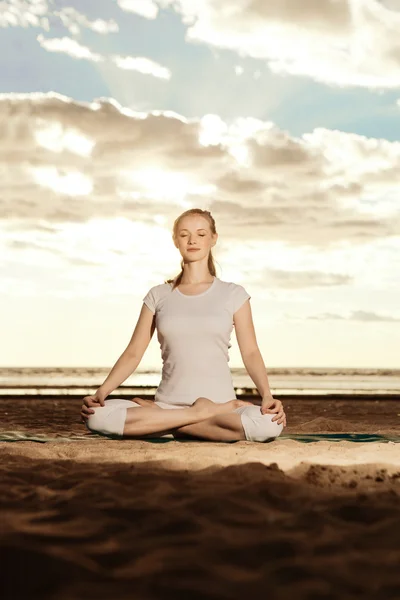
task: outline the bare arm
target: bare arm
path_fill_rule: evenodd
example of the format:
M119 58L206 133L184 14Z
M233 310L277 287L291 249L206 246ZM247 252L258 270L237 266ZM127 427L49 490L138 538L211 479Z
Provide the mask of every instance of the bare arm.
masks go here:
M99 388L96 393L104 399L131 375L136 369L141 361L141 357L136 356L126 349L121 355L111 370L109 374L103 383Z
M121 355L111 370L109 374L96 393L104 399L131 375L138 367L155 331L155 318L147 306L143 304L138 320L130 341L126 349Z
M248 300L234 313L233 318L235 326L235 331L239 347L244 365L249 375L255 384L261 397L272 396L269 384L266 368L260 351L258 345L252 315L250 301Z

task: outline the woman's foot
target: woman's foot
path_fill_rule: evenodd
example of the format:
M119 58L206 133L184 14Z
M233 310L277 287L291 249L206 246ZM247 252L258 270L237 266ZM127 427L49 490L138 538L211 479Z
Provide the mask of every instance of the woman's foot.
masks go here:
M206 419L211 417L217 414L215 408L216 404L209 399L204 397L199 397L191 406L192 409L196 411L199 415L200 419Z
M222 403L216 403L205 397L200 397L193 403L192 408L199 412L203 419L209 418L219 414L223 414L230 413L240 407L249 405L254 406L251 402L234 399L230 401Z
M224 413L228 413L232 412L238 408L245 406L254 406L253 402L248 401L244 401L236 399L232 400L218 405L216 406L220 407L220 411L218 414Z
M162 410L161 407L156 404L155 405L155 401L148 399L144 399L136 397L130 399L135 402L141 406L151 408L158 409Z

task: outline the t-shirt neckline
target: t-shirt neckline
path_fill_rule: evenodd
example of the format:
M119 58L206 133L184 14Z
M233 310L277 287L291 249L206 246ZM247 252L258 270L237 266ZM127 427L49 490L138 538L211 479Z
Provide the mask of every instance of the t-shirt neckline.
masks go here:
M188 295L184 294L176 287L175 289L179 294L185 298L197 298L205 295L211 291L211 290L214 286L217 279L216 275L214 278L214 279L209 288L208 288L203 292L199 294L194 294Z

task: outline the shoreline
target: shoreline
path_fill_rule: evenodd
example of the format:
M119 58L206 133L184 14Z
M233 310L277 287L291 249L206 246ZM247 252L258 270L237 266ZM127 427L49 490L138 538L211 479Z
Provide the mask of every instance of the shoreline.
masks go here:
M272 393L273 397L282 401L289 400L303 400L313 399L321 401L326 400L361 400L370 401L383 400L400 402L400 393L385 393L369 392L370 393L361 392L357 393L351 392L344 393L340 392L318 393L316 389L315 394L308 391L304 393ZM95 393L95 390L82 393L68 393L62 394L46 393L42 394L40 393L2 394L0 388L0 402L3 400L24 400L31 399L52 400L56 399L63 400L76 400ZM152 393L146 393L141 389L136 388L128 392L114 392L106 397L106 399L118 398L127 399L137 396L146 399L154 400L156 394ZM258 405L261 401L259 393L247 392L242 394L236 393L237 400L246 400L251 401ZM30 389L37 390L39 386L25 386L24 390ZM57 388L56 387L48 387L53 390ZM12 389L11 385L5 389Z

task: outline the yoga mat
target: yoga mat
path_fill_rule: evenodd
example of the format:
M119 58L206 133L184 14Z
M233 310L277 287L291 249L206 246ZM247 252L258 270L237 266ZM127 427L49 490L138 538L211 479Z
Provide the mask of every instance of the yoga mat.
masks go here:
M336 442L340 441L363 442L385 442L400 443L400 436L359 433L313 433L311 434L282 434L273 441L276 443L283 439L292 439L300 442L307 443L322 441L329 441ZM40 443L55 442L89 441L103 438L124 440L122 436L106 435L91 433L81 435L48 437L47 435L13 431L0 432L0 442L9 442L32 441ZM171 434L170 436L149 438L140 438L144 441L155 443L164 443L172 441L178 441L182 443L195 441L197 442L202 440L196 439L175 440ZM220 442L223 443L236 443L236 441L231 442Z

